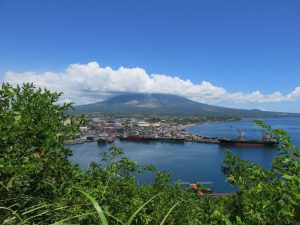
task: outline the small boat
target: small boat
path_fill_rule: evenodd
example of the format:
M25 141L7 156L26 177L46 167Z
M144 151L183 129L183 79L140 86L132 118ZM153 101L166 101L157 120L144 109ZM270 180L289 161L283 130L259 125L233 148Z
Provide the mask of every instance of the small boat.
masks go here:
M86 139L87 142L93 142L94 141L94 137L92 136L87 136Z
M77 145L78 144L84 144L85 142L86 141L80 139L75 141Z
M111 136L106 136L108 137L100 137L97 141L98 144L106 144L113 143L115 141L115 137Z

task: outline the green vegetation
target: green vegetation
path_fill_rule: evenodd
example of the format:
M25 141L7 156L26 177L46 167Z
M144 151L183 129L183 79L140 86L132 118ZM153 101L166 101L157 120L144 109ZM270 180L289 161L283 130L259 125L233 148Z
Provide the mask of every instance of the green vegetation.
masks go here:
M8 84L2 84L0 92L0 224L134 224L276 224L299 224L300 182L299 153L283 130L273 130L260 122L257 122L280 141L278 156L274 159L272 169L267 171L256 164L242 160L226 151L225 163L222 169L230 183L239 189L236 195L221 197L217 198L206 196L200 198L193 190L184 189L177 183L170 183L170 174L157 170L151 166L141 167L126 157L121 149L114 147L100 156L102 160L101 164L91 163L89 169L84 171L78 166L69 162L68 158L71 154L70 150L64 145L64 141L73 138L78 131L78 127L84 122L84 118L75 118L64 113L73 106L69 104L56 104L61 94L52 93L47 90L37 89L31 84L14 88ZM138 185L134 173L151 172L157 174L154 184Z

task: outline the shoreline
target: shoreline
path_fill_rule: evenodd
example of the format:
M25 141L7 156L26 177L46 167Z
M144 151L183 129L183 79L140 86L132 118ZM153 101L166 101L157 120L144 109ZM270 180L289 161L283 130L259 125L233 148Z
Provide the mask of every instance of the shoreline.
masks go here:
M236 122L241 121L246 118L237 118L235 119L219 120L208 121L196 123L190 124L188 124L180 126L181 129L184 129L196 126L204 125L205 124L216 123L231 122Z

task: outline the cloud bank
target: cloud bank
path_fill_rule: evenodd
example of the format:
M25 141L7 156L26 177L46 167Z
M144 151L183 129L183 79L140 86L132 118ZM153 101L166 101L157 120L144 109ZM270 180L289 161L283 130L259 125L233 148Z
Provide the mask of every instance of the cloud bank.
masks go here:
M5 73L4 81L14 84L14 85L29 82L33 82L36 86L45 87L54 91L64 92L64 100L71 100L79 104L84 104L104 100L113 95L124 92L153 93L166 93L180 95L199 102L211 104L216 104L220 102L243 103L265 103L291 101L300 100L300 87L296 87L291 93L284 95L280 92L276 92L265 95L258 91L253 91L252 93L234 92L228 91L222 87L216 86L207 81L197 84L192 83L190 80L183 80L177 77L161 74L147 74L145 70L141 68L127 68L121 67L115 71L110 67L102 67L96 62L91 62L87 64L71 64L63 73L45 72L40 74L32 72L17 73L10 71Z

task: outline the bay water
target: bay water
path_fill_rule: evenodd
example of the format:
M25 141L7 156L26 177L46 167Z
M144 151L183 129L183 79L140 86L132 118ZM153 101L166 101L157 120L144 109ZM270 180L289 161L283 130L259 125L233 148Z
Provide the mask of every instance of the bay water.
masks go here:
M172 176L172 181L181 180L181 181L194 183L199 182L209 181L213 182L215 192L229 192L234 190L225 180L225 176L221 173L221 167L223 164L225 150L230 149L233 153L238 155L243 159L257 163L263 167L267 168L271 167L272 160L278 152L276 148L252 147L244 147L240 148L231 146L226 147L216 144L208 144L187 142L183 143L161 142L135 142L121 141L117 140L114 144L99 145L95 142L73 145L69 146L73 153L73 155L70 160L77 163L86 170L91 162L101 162L99 155L101 152L106 151L113 145L120 147L124 150L126 156L135 161L140 165L147 165L151 164L160 169L170 172ZM262 129L254 124L251 119L247 118L240 121L220 122L216 122L196 125L186 129L190 132L196 134L229 138L236 138L237 134L237 129L241 129L245 132L244 139L261 139L263 133ZM300 118L261 118L265 123L273 128L281 128L287 131L288 135L292 137L292 142L300 149ZM144 183L153 181L153 175L146 174L138 177L139 183Z

